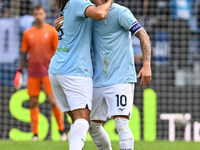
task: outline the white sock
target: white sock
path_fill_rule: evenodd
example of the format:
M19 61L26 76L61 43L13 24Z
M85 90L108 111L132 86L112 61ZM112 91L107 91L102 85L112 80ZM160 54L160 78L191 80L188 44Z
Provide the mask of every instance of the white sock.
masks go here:
M115 121L116 128L118 132L119 138L120 150L134 150L134 142L133 135L129 127L129 120L125 118L117 118L113 121Z
M89 130L89 132L93 140L93 141L97 147L98 149L99 150L112 150L111 143L110 139L107 133L103 127L101 123L99 123L91 122Z
M69 150L81 150L83 149L87 134L89 128L89 124L87 120L83 119L77 119L71 127L69 137Z

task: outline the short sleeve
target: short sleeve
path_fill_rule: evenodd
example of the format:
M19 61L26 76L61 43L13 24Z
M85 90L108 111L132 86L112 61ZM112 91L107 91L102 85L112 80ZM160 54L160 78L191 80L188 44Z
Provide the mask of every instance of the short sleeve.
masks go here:
M52 48L54 54L56 50L58 45L58 32L54 29L53 28L52 35L52 40L51 44L52 42Z
M26 52L28 51L28 45L27 32L24 32L21 45L21 51Z
M118 14L118 18L120 26L121 26L126 30L128 31L134 23L138 22L137 20L129 9L125 7L124 7L122 8L121 8Z
M90 6L95 5L89 0L75 0L73 1L74 5L73 5L77 12L78 13L76 13L78 17L84 17L85 18L86 17L85 14L86 9Z

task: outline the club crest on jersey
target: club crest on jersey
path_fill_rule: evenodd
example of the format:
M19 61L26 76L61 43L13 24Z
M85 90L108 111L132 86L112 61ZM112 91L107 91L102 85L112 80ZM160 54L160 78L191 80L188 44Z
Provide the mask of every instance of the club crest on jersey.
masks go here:
M34 34L32 34L31 33L30 38L34 38Z
M48 38L48 34L47 33L44 35L45 39L47 39Z

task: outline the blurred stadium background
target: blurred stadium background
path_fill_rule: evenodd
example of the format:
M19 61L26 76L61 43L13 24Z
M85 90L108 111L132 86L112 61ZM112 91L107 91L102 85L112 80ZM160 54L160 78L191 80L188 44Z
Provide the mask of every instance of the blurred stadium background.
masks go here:
M153 78L151 86L145 89L140 88L138 81L135 91L134 109L132 118L130 122L136 141L154 142L158 140L167 140L171 141L178 140L200 142L200 0L114 0L118 3L128 7L148 32L151 38L152 46L152 68ZM0 0L0 140L4 140L11 139L15 141L27 141L31 139L30 126L29 124L30 120L28 109L28 97L26 93L26 71L23 72L24 76L24 89L17 92L13 86L13 80L17 68L19 56L21 39L23 32L33 24L33 19L31 15L31 8L35 5L40 4L44 6L48 15L47 22L53 24L54 20L58 15L53 0ZM50 107L46 101L45 95L43 93L40 98L41 104L40 106L41 110L40 119L44 121L40 123L41 133L41 139L45 139L57 141L59 139L54 118L51 117ZM135 60L137 71L142 67L142 55L139 41L133 36L133 44L135 56ZM108 121L105 126L113 142L118 141L112 121ZM67 129L69 129L69 123L67 123L67 117L65 117ZM88 137L88 141L92 140Z

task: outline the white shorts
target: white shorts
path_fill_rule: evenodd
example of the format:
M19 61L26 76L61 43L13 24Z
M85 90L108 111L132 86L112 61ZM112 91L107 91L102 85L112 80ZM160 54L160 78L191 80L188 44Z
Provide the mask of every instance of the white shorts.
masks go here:
M98 88L94 88L93 91L92 111L91 112L91 120L99 120L106 121L107 119L107 117L111 117L119 115L127 116L131 117L133 104L134 92L134 84L118 84L110 86Z
M50 80L54 95L59 106L61 111L64 112L72 111L74 110L87 108L90 110L91 110L92 102L93 82L91 77L71 76L63 75L59 75L49 74L49 76Z

